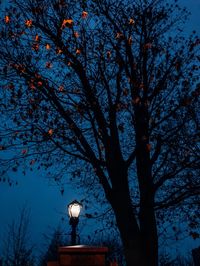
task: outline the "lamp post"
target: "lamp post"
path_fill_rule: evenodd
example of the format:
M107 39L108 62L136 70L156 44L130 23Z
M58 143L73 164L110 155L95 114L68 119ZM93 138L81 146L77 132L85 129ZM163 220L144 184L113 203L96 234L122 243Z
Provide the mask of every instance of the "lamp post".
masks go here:
M71 202L68 206L68 215L69 213L70 220L69 222L72 227L71 236L71 245L76 245L76 236L77 238L76 229L79 221L79 217L82 206L82 204L75 200Z

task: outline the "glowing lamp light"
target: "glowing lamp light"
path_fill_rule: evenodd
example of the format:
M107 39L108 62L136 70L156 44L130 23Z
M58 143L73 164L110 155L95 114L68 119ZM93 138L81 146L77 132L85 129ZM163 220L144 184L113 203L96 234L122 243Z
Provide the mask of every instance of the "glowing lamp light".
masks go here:
M69 204L68 207L68 213L70 218L79 218L80 213L82 206L82 204L75 200Z

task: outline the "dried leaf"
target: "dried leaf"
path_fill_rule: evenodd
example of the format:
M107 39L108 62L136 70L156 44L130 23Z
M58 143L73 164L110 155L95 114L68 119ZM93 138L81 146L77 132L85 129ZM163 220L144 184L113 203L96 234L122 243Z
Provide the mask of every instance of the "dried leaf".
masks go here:
M27 27L31 27L32 25L32 20L27 20L26 19L25 24Z
M81 54L81 49L76 49L76 54L79 55Z
M130 38L129 36L128 41L128 45L131 45L133 41L131 36Z
M62 85L58 88L59 92L64 92L64 86Z
M43 84L42 81L38 81L38 85L40 88Z
M50 62L46 62L46 68L52 68L52 64Z
M121 39L123 36L124 35L120 32L119 31L116 35L116 39Z
M7 14L4 18L4 20L6 24L10 23L10 21L11 21L9 16Z
M152 43L146 43L144 47L146 49L151 49L152 47Z
M74 37L77 38L79 37L79 33L78 32L74 32Z
M39 42L41 38L40 37L38 34L36 34L35 39L36 42Z
M62 28L69 27L69 28L73 26L73 20L71 19L64 19L62 24Z
M87 18L88 14L88 12L84 11L82 13L82 18L85 19Z
M32 50L33 50L37 52L39 49L39 44L38 43L34 43L32 46Z
M151 144L148 143L146 146L148 151L150 152L151 148Z
M111 56L111 51L107 51L107 58L109 59Z
M48 50L51 48L50 44L47 43L45 47L46 47L47 51Z
M134 19L130 18L129 21L129 25L134 25L135 23Z
M59 48L56 49L56 54L61 54L63 51Z
M51 136L53 135L53 129L49 129L48 131L48 135Z
M137 97L133 99L133 104L137 104L140 103L140 99L141 98Z
M27 150L25 149L23 150L22 151L21 153L24 155L27 154Z

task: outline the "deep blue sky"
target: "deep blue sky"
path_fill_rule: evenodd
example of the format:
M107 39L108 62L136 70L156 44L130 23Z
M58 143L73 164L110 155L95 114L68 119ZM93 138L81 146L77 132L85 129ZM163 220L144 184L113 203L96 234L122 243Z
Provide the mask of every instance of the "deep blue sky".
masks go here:
M16 177L20 185L9 188L7 184L0 183L0 211L1 215L0 220L0 239L2 239L3 234L6 224L17 216L19 209L25 205L31 208L32 235L33 241L41 243L43 233L48 232L48 227L55 227L61 222L61 218L65 213L67 217L66 206L71 200L76 198L79 199L86 195L79 195L71 188L67 189L63 196L61 194L58 187L51 185L43 172L35 172L23 176L19 172ZM180 3L188 8L192 14L190 19L185 26L185 31L188 32L194 29L197 30L198 35L200 35L200 0L180 0ZM189 250L196 245L200 245L200 241L188 241L188 240L183 243L187 250ZM69 228L66 217L66 232L70 231ZM2 7L7 1L2 1ZM86 229L89 225L85 225Z

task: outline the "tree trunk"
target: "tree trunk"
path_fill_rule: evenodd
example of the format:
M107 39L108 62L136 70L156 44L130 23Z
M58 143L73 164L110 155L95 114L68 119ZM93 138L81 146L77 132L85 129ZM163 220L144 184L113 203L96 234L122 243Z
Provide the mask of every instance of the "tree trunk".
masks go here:
M158 264L158 240L157 231L156 220L154 211L153 206L151 203L152 199L148 199L150 200L147 202L141 207L140 212L140 229L142 241L143 251L143 255L144 253L146 260L147 258L146 265L151 266L157 266Z
M141 236L139 228L134 211L131 200L128 185L128 178L127 173L124 172L124 176L119 176L119 171L117 177L117 172L115 179L119 181L115 183L119 184L113 187L110 199L109 200L113 208L115 215L117 224L121 237L124 249L124 253L127 266L146 266L144 262L144 257L142 251L142 247Z
M139 185L140 193L140 214L139 212L140 229L142 245L143 255L146 261L144 265L153 266L158 266L158 242L156 221L154 207L154 195L152 175L152 171L150 155L149 131L148 124L149 119L147 107L144 105L142 105L136 109L136 159L137 173Z
M142 251L142 245L140 231L134 214L129 195L125 194L120 190L116 195L112 196L115 198L113 206L113 208L115 215L118 229L119 229L124 249L124 253L127 266L146 266L143 261L144 259Z
M144 165L143 159L144 161L145 155L143 154L142 160L138 159L137 163L138 169L138 174L140 190L140 211L139 216L140 226L140 230L142 242L142 247L144 256L146 259L146 265L151 266L158 266L158 242L157 229L155 213L154 208L154 194L153 190L151 173L148 159Z

